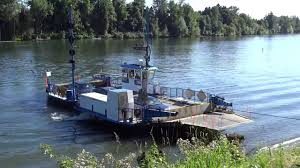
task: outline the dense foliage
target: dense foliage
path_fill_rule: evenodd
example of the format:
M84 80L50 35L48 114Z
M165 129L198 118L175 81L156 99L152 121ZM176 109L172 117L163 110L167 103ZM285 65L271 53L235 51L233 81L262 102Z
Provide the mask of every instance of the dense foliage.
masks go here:
M65 37L65 33L67 26L67 9L71 6L74 12L76 38L104 37L131 38L142 37L146 17L150 24L151 31L154 37L177 37L206 36L229 36L252 35L275 34L300 33L300 21L298 17L276 16L271 12L262 19L258 20L251 17L243 13L239 13L237 7L228 7L217 5L213 7L209 7L202 11L196 11L188 4L182 0L178 2L166 0L153 0L153 5L150 7L145 6L145 0L135 0L126 4L126 0L26 0L0 0L0 40L12 40L18 37L24 40L42 38L60 39Z
M149 168L214 168L235 167L240 168L295 168L300 166L300 152L299 147L289 148L285 149L281 147L274 149L268 149L259 151L255 154L247 157L244 152L242 152L239 146L236 142L231 142L224 138L214 141L207 145L196 139L192 141L179 139L177 145L181 152L182 156L175 162L170 162L166 154L160 150L158 146L154 144L144 152L137 155L132 153L123 159L117 160L114 158L112 154L106 154L103 158L99 159L90 153L84 150L74 158L58 155L53 151L51 146L47 145L42 145L41 147L45 154L52 158L56 159L59 168L65 168L82 167L97 168L135 168L133 167Z

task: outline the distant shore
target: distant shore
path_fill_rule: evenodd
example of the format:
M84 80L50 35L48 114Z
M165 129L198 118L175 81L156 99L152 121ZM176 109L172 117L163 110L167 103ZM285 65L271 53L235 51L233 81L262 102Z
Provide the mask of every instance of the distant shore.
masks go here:
M110 35L112 34L106 35L95 36L93 35L82 35L76 36L74 37L78 40L84 39L95 40L108 40L112 39L121 40L139 39L143 39L144 37L143 33L136 33L128 32L121 35L120 36L121 32L116 35ZM185 37L167 36L155 37L152 39L172 39L191 38L211 39L220 38L235 38L246 37L263 36L267 36L286 35L297 35L300 33L295 33L291 34L273 34L253 35L243 35L239 36L235 35L231 36L227 36L221 35L223 36L202 36L204 35L199 36ZM38 36L34 35L32 38L28 38L24 39L17 37L13 40L7 41L0 41L0 42L4 43L5 42L9 42L28 41L38 41L57 40L63 40L67 39L67 36L61 37L60 35L60 37L56 35L46 35L45 34Z

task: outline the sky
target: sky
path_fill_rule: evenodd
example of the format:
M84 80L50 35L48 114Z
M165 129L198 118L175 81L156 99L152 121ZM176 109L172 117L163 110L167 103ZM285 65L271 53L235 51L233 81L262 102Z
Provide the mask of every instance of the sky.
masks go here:
M275 15L279 16L283 15L292 16L296 16L300 17L300 0L185 0L185 2L190 4L195 10L202 10L206 7L214 6L218 4L218 3L223 6L236 6L240 9L239 13L245 13L249 15L254 18L259 19L263 18L265 15L272 11ZM146 4L148 5L152 5L153 0L146 0ZM126 0L129 1L133 1L131 0Z

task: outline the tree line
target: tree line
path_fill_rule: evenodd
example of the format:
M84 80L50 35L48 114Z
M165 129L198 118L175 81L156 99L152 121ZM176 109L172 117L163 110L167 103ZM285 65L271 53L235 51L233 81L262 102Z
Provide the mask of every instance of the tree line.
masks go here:
M171 0L153 0L153 5L150 7L145 6L145 0L134 0L128 4L125 0L27 0L0 0L0 40L13 40L17 39L21 40L42 39L60 39L65 38L65 32L67 29L67 13L70 6L74 12L75 33L77 38L109 37L118 38L138 38L143 37L144 26L146 19L149 24L153 37L181 37L204 36L230 36L253 35L300 33L300 21L298 17L276 16L271 12L261 19L253 19L249 15L239 12L238 7L227 7L218 5L206 8L202 11L196 11L187 3L182 0L178 2Z

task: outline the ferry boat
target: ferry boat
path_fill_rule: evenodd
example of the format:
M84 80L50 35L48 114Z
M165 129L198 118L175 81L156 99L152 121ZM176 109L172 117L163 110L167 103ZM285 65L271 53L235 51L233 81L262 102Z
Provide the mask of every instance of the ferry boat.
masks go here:
M134 49L141 50L145 52L143 59L133 63L124 63L120 65L121 71L118 77L110 74L101 73L93 75L92 80L85 82L77 82L74 77L75 73L75 61L74 59L75 51L73 46L74 42L74 36L72 28L72 23L70 23L69 32L69 36L70 48L69 53L71 57L69 62L72 66L72 82L68 83L58 84L52 83L50 71L46 72L46 90L49 102L53 102L57 105L62 105L72 109L80 113L86 113L91 116L114 125L129 126L160 123L161 122L167 122L198 115L208 113L219 111L228 113L232 113L232 103L226 102L224 98L213 94L207 93L201 90L197 91L189 89L174 88L164 87L154 83L154 76L158 68L150 65L151 47L149 40L149 35L145 34L145 41L144 45L134 47Z

